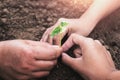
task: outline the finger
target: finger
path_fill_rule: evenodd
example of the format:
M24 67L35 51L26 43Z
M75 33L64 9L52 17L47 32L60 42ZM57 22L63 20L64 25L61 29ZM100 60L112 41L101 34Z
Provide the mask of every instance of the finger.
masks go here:
M33 72L30 76L33 78L38 78L43 77L49 75L50 72L46 71L40 71L38 72Z
M46 42L48 39L50 33L53 28L53 27L49 28L44 32L44 33L41 39L41 41Z
M52 37L51 37L49 33L49 41L47 42L54 42L51 44L56 45L60 45L61 47L61 42L62 38L66 35L67 31L67 28L65 28L64 31ZM51 30L53 30L57 27L58 27L59 24L60 26L61 20L57 20L59 21L52 27L55 27Z
M33 72L42 71L48 71L52 69L57 63L57 60L53 60L55 61L35 61L34 63L34 67Z
M108 52L104 46L102 46L102 50L104 51L104 55L105 55L108 61L111 66L111 67L115 67L114 63L112 59L112 57L109 51Z
M75 37L71 36L70 36L66 42L62 45L63 51L66 51L71 48L74 44L73 39Z
M54 36L53 40L53 44L56 45L62 46L61 45L62 36L61 35L63 34L59 34L55 36Z
M30 77L29 78L28 73L25 74L20 71L20 72L12 68L7 70L9 71L8 72L5 76L6 80L28 80ZM8 78L10 79L7 79Z
M79 48L78 48L73 51L73 52L77 58L81 57L82 55L81 49Z
M41 41L45 42L49 41L47 42L51 42L49 43L52 44L51 41L53 40L50 35L52 31L53 29L54 31L54 28L58 26L60 23L60 21L56 21L58 22L53 26L47 29L43 35Z
M93 39L84 37L76 34L72 34L68 39L63 45L62 47L64 52L65 51L66 51L75 44L76 44L77 46L78 44L81 49L82 50L89 49L95 46L92 45L94 44Z
M107 51L107 54L106 52L108 60L111 66L114 67L115 67L114 60L113 62L112 57L109 51Z
M41 42L46 42L48 38L48 31L44 32L44 33L40 41Z
M55 36L54 35L53 41L54 43L52 44L56 45L60 45L61 46L62 45L61 42L64 37L68 32L68 28L66 28L63 32Z
M71 57L65 53L62 54L62 59L63 63L64 63L72 68L74 68L75 60L76 59Z
M41 46L39 45L43 44L41 45L45 44L43 45L47 47L48 45L49 47L48 43L38 41L26 40L20 40L22 41L29 46L35 46L33 47L37 46Z
M79 72L77 73L83 72L83 68L82 57L80 58L73 58L68 55L65 53L62 54L62 59L63 63L64 63L69 66L77 72Z
M61 54L62 50L63 49L58 46L49 46L47 47L34 47L34 53L33 54L35 59L38 60L52 60L57 59Z
M96 40L94 41L100 45L102 45L100 41L98 40Z
M52 45L53 45L53 36L52 38L49 34L48 39L48 41L46 41Z
M107 51L107 54L111 59L112 57L109 51Z
M63 21L60 19L53 25L53 29L54 29L59 25L61 25L59 24Z

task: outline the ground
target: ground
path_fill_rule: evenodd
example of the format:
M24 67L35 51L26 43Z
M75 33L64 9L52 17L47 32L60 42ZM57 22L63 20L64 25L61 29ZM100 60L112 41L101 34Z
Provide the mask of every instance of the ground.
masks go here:
M42 35L46 29L53 25L58 19L62 17L69 18L79 18L85 11L89 6L91 4L92 0L76 0L80 2L75 2L75 0L5 0L0 0L0 41L16 39L27 39L39 41L40 40ZM99 22L99 23L94 30L89 36L90 37L100 40L104 45L110 51L114 61L117 69L120 69L120 26L120 9L119 9L104 19ZM37 80L85 80L70 68L62 63L61 60L59 60L58 65L53 69L51 73L48 77L36 79ZM72 49L69 51L67 51L71 54L72 53Z

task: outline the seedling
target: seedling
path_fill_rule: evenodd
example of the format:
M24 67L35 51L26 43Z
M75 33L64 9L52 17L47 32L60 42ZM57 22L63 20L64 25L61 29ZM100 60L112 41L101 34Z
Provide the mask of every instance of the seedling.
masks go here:
M60 44L59 42L59 46L61 46L62 34L66 29L66 26L69 24L66 22L61 22L58 26L54 28L50 35L52 37L57 36L61 37L59 39Z

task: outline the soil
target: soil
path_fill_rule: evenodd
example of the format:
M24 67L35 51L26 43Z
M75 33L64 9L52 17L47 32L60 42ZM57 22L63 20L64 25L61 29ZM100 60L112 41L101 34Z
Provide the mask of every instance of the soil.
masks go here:
M69 18L79 18L85 11L89 6L91 4L92 0L83 0L76 0L80 2L75 2L75 0L5 0L0 0L0 41L18 39L25 39L36 40L36 41L40 40L42 35L46 29L55 24L58 19L62 17ZM90 37L100 40L104 45L110 51L114 61L117 69L120 69L120 13L120 8L113 13L104 19L100 22L99 23L94 30L89 36ZM62 63L60 59L58 62L58 65L52 70L50 75L46 77L37 79L35 80L85 80L70 68ZM72 49L69 51L68 51L71 56L72 53Z

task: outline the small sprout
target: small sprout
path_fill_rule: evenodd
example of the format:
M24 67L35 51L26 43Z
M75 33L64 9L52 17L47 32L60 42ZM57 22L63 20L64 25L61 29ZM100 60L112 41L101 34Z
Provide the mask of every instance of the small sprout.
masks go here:
M68 23L66 22L61 22L61 26L64 27L68 25Z
M60 44L61 46L61 41L62 33L65 31L66 27L68 24L67 22L61 22L60 25L59 24L56 28L55 26L55 30L54 28L52 32L51 32L50 36L53 37L57 35L61 35L60 38Z
M61 22L60 25L59 25L54 29L53 30L50 35L51 37L55 37L53 36L60 34L58 33L62 33L65 29L65 27L69 24L65 22Z
M61 26L56 27L51 33L50 36L53 37L56 35L58 35L62 30Z

